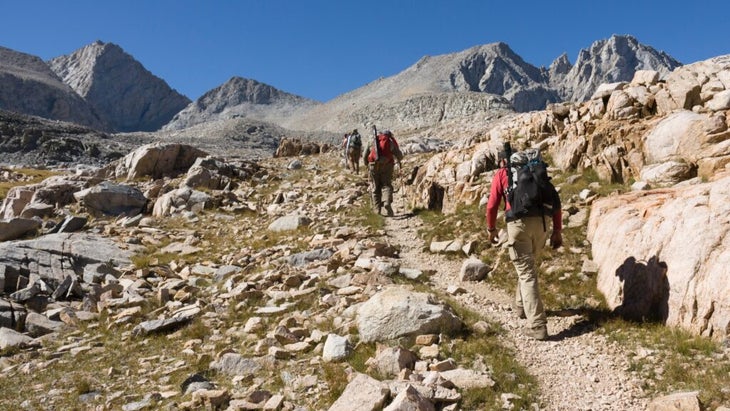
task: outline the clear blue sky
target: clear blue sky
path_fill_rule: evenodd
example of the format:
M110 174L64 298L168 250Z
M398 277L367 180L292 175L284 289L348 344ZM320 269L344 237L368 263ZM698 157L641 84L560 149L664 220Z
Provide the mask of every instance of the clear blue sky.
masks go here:
M45 60L72 52L97 40L117 44L170 86L194 100L234 76L254 79L288 92L324 102L381 77L391 76L407 68L423 56L456 52L478 45L501 41L506 43L526 61L536 66L547 66L564 51L574 64L579 50L614 34L631 34L643 43L665 52L685 64L730 53L730 0L660 1L652 0L572 1L412 0L159 0L1 0L0 46L38 56Z

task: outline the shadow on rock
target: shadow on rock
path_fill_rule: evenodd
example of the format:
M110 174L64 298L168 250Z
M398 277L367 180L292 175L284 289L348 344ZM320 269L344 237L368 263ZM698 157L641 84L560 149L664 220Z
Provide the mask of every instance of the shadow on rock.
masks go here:
M645 262L637 260L633 257L627 258L622 265L617 268L616 275L623 283L622 296L622 304L615 308L615 313L628 320L637 321L644 321L665 323L668 316L668 303L670 288L667 276L667 264L654 256Z

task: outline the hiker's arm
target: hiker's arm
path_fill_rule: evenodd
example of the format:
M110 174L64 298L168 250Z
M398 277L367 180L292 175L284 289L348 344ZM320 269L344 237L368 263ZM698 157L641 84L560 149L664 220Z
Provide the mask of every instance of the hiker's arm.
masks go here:
M503 190L502 186L501 177L504 173L500 169L494 176L492 180L488 202L486 208L486 220L487 226L490 236L490 240L497 237L498 231L496 227L496 221L499 207L501 203Z

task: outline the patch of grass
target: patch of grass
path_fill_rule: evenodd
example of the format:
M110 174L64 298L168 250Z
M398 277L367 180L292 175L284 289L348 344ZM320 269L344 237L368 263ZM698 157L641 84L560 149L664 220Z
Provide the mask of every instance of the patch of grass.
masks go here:
M81 395L92 392L93 390L91 382L87 379L82 379L74 381L74 391L76 395Z
M368 227L373 231L382 230L385 226L385 218L373 210L368 199L363 199L360 205L346 208L345 213L345 217L352 225Z
M512 350L501 343L498 335L503 332L497 325L491 324L489 333L482 335L476 334L467 329L462 336L441 342L443 358L452 358L459 364L467 368L482 369L489 372L496 384L492 388L482 389L470 389L462 391L461 409L490 409L494 407L498 408L501 403L501 394L506 393L516 394L520 397L512 402L516 409L529 409L530 404L538 402L539 396L539 387L537 381L522 365L518 363Z
M376 349L376 345L373 343L363 343L361 342L356 345L351 356L349 357L347 361L350 366L357 371L361 373L367 373L367 368L366 361L371 357L375 356Z
M160 265L166 265L175 260L180 258L180 254L168 253L155 253L153 252L151 253L138 254L131 257L132 262L136 268L147 268Z
M595 275L589 276L581 273L582 263L582 255L571 253L567 250L557 251L546 247L538 260L538 275L541 297L546 310L551 311L559 311L569 309L587 309L592 310L605 307L604 298L597 290L597 280ZM493 268L489 275L489 282L510 295L514 294L517 283L517 274L506 249L486 249L479 257Z
M338 399L344 391L348 383L348 376L347 367L351 368L357 372L366 374L370 374L367 368L366 361L375 355L376 347L375 343L357 343L352 353L345 363L329 363L325 362L321 364L320 373L321 378L326 382L328 389L327 394L318 396L314 409L326 409ZM370 375L377 379L378 375Z
M643 388L652 396L658 396L677 391L699 391L699 398L708 410L730 403L730 360L719 344L705 337L693 335L684 330L667 327L661 324L628 322L619 318L611 318L601 324L600 331L608 336L608 338L632 349L635 354L631 359L631 369L639 374L644 384Z
M80 329L46 342L47 346L40 354L47 365L31 372L14 371L0 375L0 409L17 409L20 403L25 402L29 409L79 409L79 395L95 391L101 394L98 400L88 399L82 408L104 407L118 410L132 398L140 398L149 392L149 383L158 384L162 381L177 386L186 378L197 371L195 362L180 356L180 347L187 341L174 334L151 335L142 339L123 338L120 333L124 330L118 327L99 327L94 330L94 348L73 354L67 352L61 355L55 354L59 347L88 338L87 330ZM44 387L44 392L36 392L32 389L17 391L18 386L29 387ZM120 392L125 394L107 404L108 394ZM132 370L130 375L120 375L121 370ZM147 380L148 384L137 384L137 380ZM182 366L174 365L183 358Z
M425 241L428 244L433 241L443 241L458 238L462 238L484 234L483 239L486 240L486 231L485 212L484 208L475 203L468 205L459 205L454 213L448 214L433 210L415 210L416 214L424 223L423 227L419 230L419 234Z
M328 389L325 394L319 397L315 409L326 409L337 400L344 391L348 382L347 374L343 366L337 363L322 363L321 376L327 385Z
M181 330L182 335L184 340L196 339L205 340L205 338L211 334L210 330L200 318L201 317L197 317Z
M516 360L514 351L502 344L501 337L505 332L499 324L487 321L488 331L483 334L478 334L473 331L473 324L485 320L480 314L464 306L449 296L442 293L437 293L439 298L452 308L457 317L461 319L465 326L462 332L441 342L441 358L452 358L463 367L477 370L482 369L489 372L496 385L490 389L471 389L462 391L461 409L495 409L501 406L501 393L510 393L519 395L520 399L513 401L516 409L529 409L530 404L538 402L538 395L539 387L536 379Z
M39 169L21 168L11 170L11 172L25 176L25 181L8 181L0 182L0 200L2 200L6 197L8 192L12 187L19 186L36 184L51 176L59 174L57 171Z
M561 200L565 201L571 197L576 196L584 189L591 185L594 192L600 196L606 196L613 193L630 191L628 184L613 183L609 183L602 181L595 170L591 168L583 170L578 178L573 178L568 184L569 175L563 174L558 174L553 177L553 183L556 187L560 187Z

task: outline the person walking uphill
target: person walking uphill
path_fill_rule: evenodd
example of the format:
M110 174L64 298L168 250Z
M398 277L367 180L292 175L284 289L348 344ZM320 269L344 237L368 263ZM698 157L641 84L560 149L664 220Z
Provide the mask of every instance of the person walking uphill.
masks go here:
M385 131L380 133L375 133L374 141L369 144L363 155L363 163L368 165L371 187L372 205L379 215L384 207L388 216L395 215L392 208L393 192L392 180L396 161L400 169L403 155L396 140L390 131Z
M508 239L508 249L510 258L517 272L518 280L515 296L514 307L518 317L527 319L526 335L537 340L544 340L548 338L546 313L541 300L538 283L537 258L544 247L548 236L548 223L552 223L552 232L550 236L550 245L555 249L562 245L562 223L561 202L558 194L547 176L546 165L542 160L537 150L529 150L512 154L507 142L499 168L492 180L490 193L486 209L486 222L491 243L497 242L498 232L496 225L498 210L503 200L505 204L505 216Z
M356 128L351 134L345 134L342 146L346 163L346 167L355 171L356 174L359 174L359 160L362 149L362 139Z

